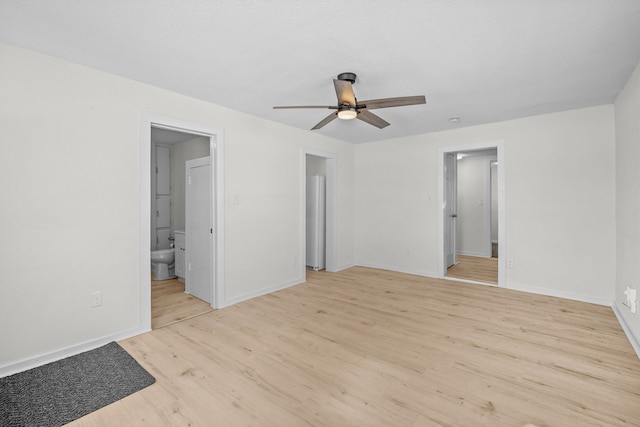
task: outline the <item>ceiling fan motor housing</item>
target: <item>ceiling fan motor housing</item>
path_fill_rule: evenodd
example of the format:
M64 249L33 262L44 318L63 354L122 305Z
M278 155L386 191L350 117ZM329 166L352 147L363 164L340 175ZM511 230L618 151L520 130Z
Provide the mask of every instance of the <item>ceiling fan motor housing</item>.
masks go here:
M346 72L339 74L337 77L338 80L347 81L351 82L352 84L355 83L356 78L356 74L351 72Z

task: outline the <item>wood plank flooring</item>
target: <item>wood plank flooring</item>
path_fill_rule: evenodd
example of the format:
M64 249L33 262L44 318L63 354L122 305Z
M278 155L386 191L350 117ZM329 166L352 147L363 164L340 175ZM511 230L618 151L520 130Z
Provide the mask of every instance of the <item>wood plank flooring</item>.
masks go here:
M491 258L471 256L462 255L458 254L458 264L449 267L446 274L447 277L469 280L498 285L498 258Z
M176 278L162 281L152 281L151 290L151 307L152 317L151 321L152 329L156 329L196 316L209 312L213 310L209 304L191 295L185 293L185 285Z
M440 280L356 266L340 273L308 272L306 283L215 311L119 342L158 380L154 385L69 424L73 426L515 426L640 426L640 362L609 307L448 280Z

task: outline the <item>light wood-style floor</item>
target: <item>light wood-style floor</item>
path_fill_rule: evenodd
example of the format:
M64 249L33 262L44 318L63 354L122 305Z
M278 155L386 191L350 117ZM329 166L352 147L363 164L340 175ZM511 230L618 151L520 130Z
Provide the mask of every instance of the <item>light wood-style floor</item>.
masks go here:
M477 281L497 285L498 283L498 258L491 258L471 256L462 255L458 254L458 264L452 266L447 269L446 277Z
M440 280L356 266L339 273L307 272L307 283L214 311L120 342L157 380L156 384L70 424L74 426L515 426L628 426L640 424L640 362L609 307L448 280Z
M187 319L212 311L211 305L191 295L185 293L185 285L176 278L162 281L152 281L151 290L151 309L152 317L151 321L152 329L156 329Z

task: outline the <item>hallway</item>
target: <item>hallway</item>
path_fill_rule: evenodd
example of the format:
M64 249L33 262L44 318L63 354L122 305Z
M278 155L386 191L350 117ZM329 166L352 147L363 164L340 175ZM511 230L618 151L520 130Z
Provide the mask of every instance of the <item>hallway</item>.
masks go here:
M496 285L498 284L498 258L488 258L462 255L458 255L458 264L448 267L446 275L448 277L476 281Z

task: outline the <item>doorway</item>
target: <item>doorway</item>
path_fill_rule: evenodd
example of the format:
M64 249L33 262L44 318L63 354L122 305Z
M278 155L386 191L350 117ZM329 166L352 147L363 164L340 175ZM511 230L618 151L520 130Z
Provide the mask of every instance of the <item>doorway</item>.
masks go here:
M504 260L505 249L504 244L504 176L503 141L441 148L439 152L439 212L439 255L440 277L479 283L503 286L505 281Z
M152 307L150 264L150 254L153 240L152 231L153 215L151 215L154 196L152 167L153 138L163 133L177 137L179 133L191 138L205 138L212 165L211 181L212 195L210 205L213 254L211 264L214 272L210 276L209 288L211 293L211 303L206 305L211 309L225 307L224 292L224 146L222 129L187 122L167 117L148 114L144 114L141 122L140 181L141 185L140 216L140 325L142 330L151 330ZM184 184L185 173L184 169L173 178L181 177ZM175 222L178 223L179 213L174 213ZM184 221L184 209L182 215ZM174 225L172 232L176 230Z
M174 250L174 263L170 264L168 276L159 279L152 271L151 292L151 328L155 329L211 311L211 297L204 298L202 293L193 292L194 283L203 283L198 274L200 270L208 270L211 261L195 263L199 268L187 269L188 262L187 255L192 254L203 257L207 260L211 259L211 251L209 247L189 251L185 244L185 235L194 233L188 231L194 211L189 205L191 186L186 185L189 175L189 165L194 159L204 157L208 160L210 153L210 137L151 126L151 243L151 250ZM207 203L197 208L196 212L207 217L206 238L209 239L210 197L199 197ZM210 278L205 273L207 291L204 295L209 295ZM209 175L204 183L210 192L211 179ZM187 243L194 241L193 237L186 240ZM206 162L210 171L210 162Z
M335 153L325 152L301 148L301 191L300 216L301 220L300 239L300 275L301 281L305 281L306 277L307 241L307 176L324 175L325 199L325 225L323 234L325 239L324 252L324 269L329 272L334 272L338 271L337 264L336 242L337 238L336 228L337 190L337 159Z

